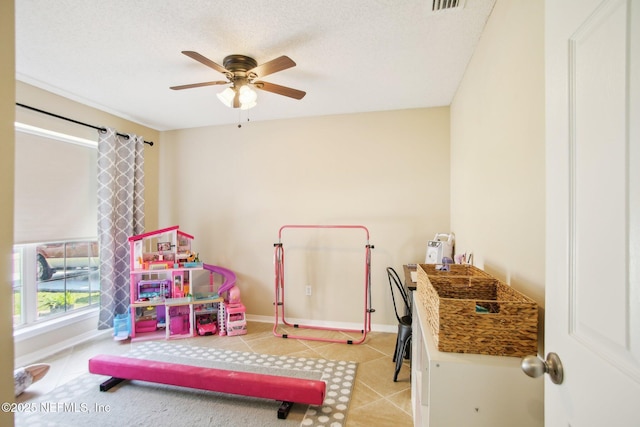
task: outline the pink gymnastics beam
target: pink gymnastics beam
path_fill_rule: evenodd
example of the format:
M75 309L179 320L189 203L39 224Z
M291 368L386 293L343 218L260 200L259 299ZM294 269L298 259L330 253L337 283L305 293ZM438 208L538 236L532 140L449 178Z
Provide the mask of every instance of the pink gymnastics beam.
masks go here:
M278 410L278 418L285 418L294 402L313 405L321 405L324 400L327 384L323 381L211 368L111 355L96 355L89 360L89 372L113 377L100 385L100 391L106 391L124 380L136 380L246 396L270 399L284 402Z

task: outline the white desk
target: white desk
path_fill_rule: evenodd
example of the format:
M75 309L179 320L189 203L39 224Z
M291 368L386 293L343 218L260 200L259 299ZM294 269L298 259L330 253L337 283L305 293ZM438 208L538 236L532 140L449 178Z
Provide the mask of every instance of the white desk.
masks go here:
M417 295L413 293L412 367L411 372L414 426L429 427L449 427L454 426L477 427L540 427L544 426L543 399L543 377L534 379L527 376L520 370L521 359L516 357L493 356L474 354L447 353L438 351L426 319L427 313Z

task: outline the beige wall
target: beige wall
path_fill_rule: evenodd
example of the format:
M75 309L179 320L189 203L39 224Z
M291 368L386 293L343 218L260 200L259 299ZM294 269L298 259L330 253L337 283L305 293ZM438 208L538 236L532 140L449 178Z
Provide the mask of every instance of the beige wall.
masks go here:
M13 402L13 353L14 349L12 323L12 285L11 287L13 228L14 138L14 109L15 91L13 82L15 71L14 52L14 1L1 1L0 6L0 61L1 65L0 70L0 200L3 207L0 211L0 346L2 353L0 360L0 402ZM0 411L0 426L14 426L13 413Z
M542 0L522 0L514 1L498 0L451 107L451 224L456 233L458 250L474 251L476 264L503 279L544 306L545 232L544 49L544 5Z
M433 108L249 123L239 129L234 125L163 132L160 150L160 226L180 225L183 230L195 236L194 244L203 261L230 268L238 274L243 301L251 315L273 316L274 281L273 244L278 241L278 229L284 224L362 224L369 228L374 248L372 258L373 324L395 326L385 269L389 265L401 270L403 263L424 261L427 241L436 233L449 230L449 108ZM287 307L303 319L361 323L364 291L364 240L360 241L361 257L348 263L362 269L355 272L327 272L333 265L347 260L336 253L337 258L312 272L314 260L294 260L287 255L296 233L284 234L287 278ZM313 285L313 296L291 295L307 284ZM302 247L313 242L298 242ZM295 282L300 276L305 283Z

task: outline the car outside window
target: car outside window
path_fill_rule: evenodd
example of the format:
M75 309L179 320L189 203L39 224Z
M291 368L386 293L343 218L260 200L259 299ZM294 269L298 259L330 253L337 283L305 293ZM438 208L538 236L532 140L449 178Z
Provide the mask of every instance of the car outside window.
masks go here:
M74 310L78 310L99 305L99 253L97 240L83 241L49 242L36 244L14 245L13 297L14 301L14 328L59 316Z

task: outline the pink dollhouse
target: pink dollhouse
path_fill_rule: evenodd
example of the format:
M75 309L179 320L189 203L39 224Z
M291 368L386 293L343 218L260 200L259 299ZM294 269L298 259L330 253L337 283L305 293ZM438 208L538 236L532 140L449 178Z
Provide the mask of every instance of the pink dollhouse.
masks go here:
M197 335L197 321L206 318L213 319L218 317L218 311L223 300L218 294L213 278L213 273L227 272L224 285L229 286L228 279L232 278L235 284L235 274L219 267L208 265L199 261L198 256L192 249L193 236L180 230L178 226L166 228L130 237L130 311L131 323L130 333L132 340L140 339L192 337ZM196 275L203 272L210 278L197 286L195 281Z

